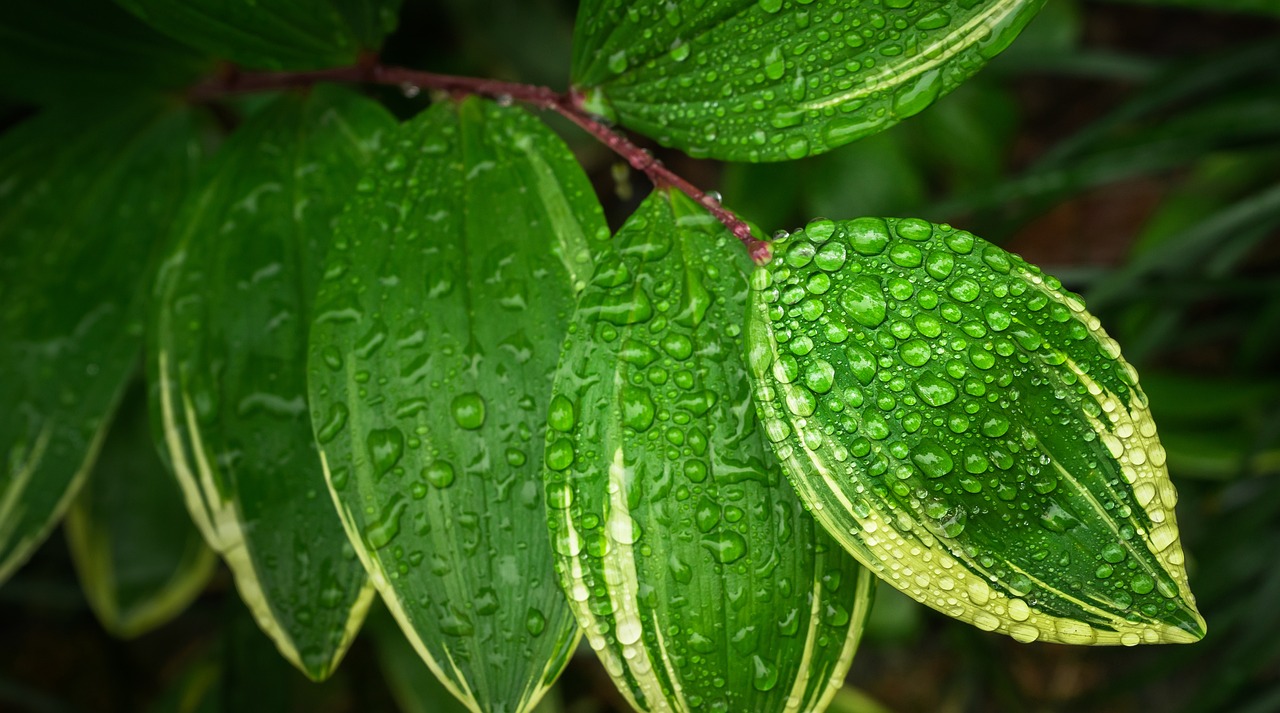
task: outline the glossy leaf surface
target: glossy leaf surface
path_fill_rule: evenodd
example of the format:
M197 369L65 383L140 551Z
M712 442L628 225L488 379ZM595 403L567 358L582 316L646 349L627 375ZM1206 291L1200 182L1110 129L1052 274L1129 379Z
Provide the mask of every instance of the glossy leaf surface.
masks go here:
M308 418L305 361L312 295L319 280L335 217L380 141L394 128L394 120L380 105L344 90L320 86L304 96L284 95L240 128L222 149L208 175L184 210L158 280L150 360L152 369L153 417L195 523L231 567L243 599L286 658L314 679L323 679L334 669L358 629L373 593L328 497Z
M561 360L549 412L546 450L548 517L561 583L592 646L625 698L641 711L822 711L847 671L869 609L872 577L830 539L805 511L767 451L751 405L751 388L742 358L740 319L747 300L746 253L722 224L682 195L655 191L624 225L579 302Z
M103 626L117 637L130 638L149 632L181 613L203 589L213 571L216 559L187 514L180 491L156 453L149 427L142 388L125 399L91 475L68 511L65 526L69 545L84 594Z
M121 5L158 30L213 55L251 68L270 69L312 69L353 64L363 51L377 51L382 40L396 25L401 0L263 0L229 3L224 0L115 0Z
M897 588L941 612L1024 641L1119 644L1196 641L1205 631L1187 583L1174 508L1177 496L1165 469L1166 458L1134 371L1079 298L1023 260L960 230L916 220L866 218L840 223L819 219L776 245L774 262L754 273L747 351L761 418L790 479L817 517L846 548Z
M692 155L753 162L795 159L821 152L879 131L918 112L974 74L988 60L1005 48L1038 10L1045 0L995 0L945 1L873 0L851 3L840 0L716 0L700 3L676 3L663 0L584 0L579 9L572 78L589 109Z
M531 709L562 669L579 635L555 581L541 490L542 438L553 370L577 292L591 274L590 246L609 235L590 185L566 146L545 126L522 111L471 99L460 104L441 103L404 125L361 183L338 227L317 302L309 358L312 417L331 489L349 534L382 597L419 653L454 694L476 710L517 713Z
M200 126L192 114L145 102L123 106L103 105L95 108L93 123L86 124L82 108L42 115L9 132L0 146L0 375L0 539L0 583L29 556L64 512L91 467L127 378L135 367L142 339L144 286L152 273L153 246L163 237L201 150L196 138Z

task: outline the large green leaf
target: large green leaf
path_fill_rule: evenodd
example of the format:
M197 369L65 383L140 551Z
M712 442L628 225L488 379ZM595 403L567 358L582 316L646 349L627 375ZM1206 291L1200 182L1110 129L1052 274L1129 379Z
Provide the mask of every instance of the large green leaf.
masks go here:
M385 35L395 28L401 0L255 0L251 2L227 2L223 0L115 0L121 5L160 31L216 56L253 68L272 69L311 69L352 64L365 52L376 51Z
M191 50L157 32L111 2L100 0L43 0L39 2L0 2L0 95L43 104L67 99L79 103L93 98L120 94L122 88L153 87L163 89L181 88L200 75L206 63Z
M641 711L821 711L830 700L848 668L868 614L873 577L840 549L805 511L767 451L751 405L751 389L742 355L739 323L747 300L746 253L722 224L681 194L658 190L648 198L616 236L616 252L604 256L579 303L559 365L548 417L546 479L549 522L561 583L592 646L624 696Z
M586 108L616 119L625 126L694 155L733 160L764 161L795 159L827 150L881 130L921 110L971 76L1011 42L1045 0L874 0L852 3L842 0L710 0L699 3L677 3L664 0L583 0L575 33L573 83L584 96Z
M155 452L148 425L144 391L138 387L125 399L92 474L69 510L65 526L70 549L86 598L103 626L117 636L130 638L149 632L181 613L203 588L217 563L183 506L181 493Z
M0 376L0 530L0 583L26 559L60 517L89 471L125 382L135 366L142 337L142 303L152 267L153 246L164 234L201 152L196 119L190 112L145 101L123 105L95 105L91 122L86 120L84 108L44 114L9 132L0 143Z
M364 176L337 229L312 328L309 365L312 417L332 492L357 551L406 636L451 691L476 710L518 713L532 707L561 670L578 637L571 615L555 583L540 486L542 439L550 381L577 290L591 274L590 243L607 238L607 227L588 181L563 143L546 127L522 111L471 100L438 104L402 127L374 170Z
M851 552L893 585L925 604L987 630L998 630L1023 641L1112 644L1197 641L1205 632L1189 588L1173 509L1177 499L1137 375L1080 300L1033 266L961 230L917 220L864 218L847 222L817 221L775 245L775 261L754 273L747 356L757 384L757 407L787 475L821 522Z
M394 128L394 120L379 104L343 90L320 86L304 96L286 95L253 117L228 142L179 218L174 241L159 276L150 350L154 419L193 518L209 543L229 563L243 599L286 658L314 679L324 679L336 666L359 627L372 594L328 498L307 415L305 357L312 295L319 280L335 217L379 143Z

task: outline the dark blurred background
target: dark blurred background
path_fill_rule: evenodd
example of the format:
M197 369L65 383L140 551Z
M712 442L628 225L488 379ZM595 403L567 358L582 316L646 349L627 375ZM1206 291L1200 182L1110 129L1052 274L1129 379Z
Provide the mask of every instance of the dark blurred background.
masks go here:
M887 132L816 158L783 164L725 165L650 147L679 173L720 193L766 233L801 225L811 217L916 216L954 223L1023 255L1081 293L1142 374L1181 498L1177 509L1193 588L1209 626L1208 638L1193 646L1118 649L1019 644L951 621L882 586L868 633L833 711L837 713L1011 711L1262 713L1280 710L1280 319L1280 2L1257 0L1120 3L1052 0L1021 38L973 81ZM379 611L331 682L310 685L280 658L252 622L223 570L181 617L129 642L106 634L83 598L64 538L57 534L0 591L0 712L95 713L186 711L449 712L462 709L448 699ZM572 0L406 0L400 26L383 53L385 61L424 69L566 87L575 4ZM583 133L551 117L592 175L615 228L649 188ZM606 676L585 647L567 669L545 710L590 713L627 710ZM0 94L0 129L19 121L34 109ZM406 116L420 109L428 99L383 90L384 101ZM101 468L129 467L126 460L104 459Z

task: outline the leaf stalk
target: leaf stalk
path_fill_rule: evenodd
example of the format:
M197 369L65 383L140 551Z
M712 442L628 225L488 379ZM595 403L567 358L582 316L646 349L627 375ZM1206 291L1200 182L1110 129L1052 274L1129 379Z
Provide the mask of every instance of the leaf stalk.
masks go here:
M649 152L584 108L581 94L575 91L557 92L548 87L489 79L442 74L382 64L371 58L355 65L317 70L278 72L244 72L233 68L194 86L187 93L188 100L209 101L230 94L308 87L320 82L377 84L443 92L455 97L480 96L504 102L518 102L546 111L555 111L586 131L648 178L657 189L675 189L685 194L708 210L743 244L754 262L764 264L772 258L769 243L756 237L747 223L722 205L718 197L701 189L666 166Z

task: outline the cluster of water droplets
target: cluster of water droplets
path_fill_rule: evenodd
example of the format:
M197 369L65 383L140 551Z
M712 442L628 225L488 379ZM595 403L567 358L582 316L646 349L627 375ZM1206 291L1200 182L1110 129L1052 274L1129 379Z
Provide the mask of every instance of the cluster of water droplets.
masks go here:
M805 696L822 693L854 621L857 568L809 519L766 454L753 414L736 321L746 301L746 280L735 263L741 249L725 229L695 208L682 198L655 196L630 219L617 238L617 252L603 257L579 305L549 411L546 460L550 528L560 557L557 567L590 641L612 676L647 709L661 709L654 696L706 711L781 710L781 704L750 702L784 700L796 677L813 676ZM803 670L798 669L812 628L817 652ZM822 597L819 617L813 617L814 597Z
M733 2L680 3L660 2L618 3L602 10L579 34L608 39L604 46L592 47L574 69L578 85L600 91L595 100L623 122L694 155L749 160L800 158L875 132L920 111L973 74L1012 40L1038 7L1037 2L956 4L933 1L877 0L852 4L835 0L737 0Z
M878 559L882 576L920 600L988 629L1000 628L1026 641L1037 637L1132 644L1160 634L1163 625L1194 631L1199 625L1186 586L1173 512L1176 496L1163 467L1165 458L1133 371L1080 300L1038 269L966 232L917 220L865 218L842 223L819 219L775 244L775 261L752 276L756 294L749 354L767 434L792 475L805 481L833 532L847 532L846 545ZM1091 623L1079 625L1038 616L1038 612Z

